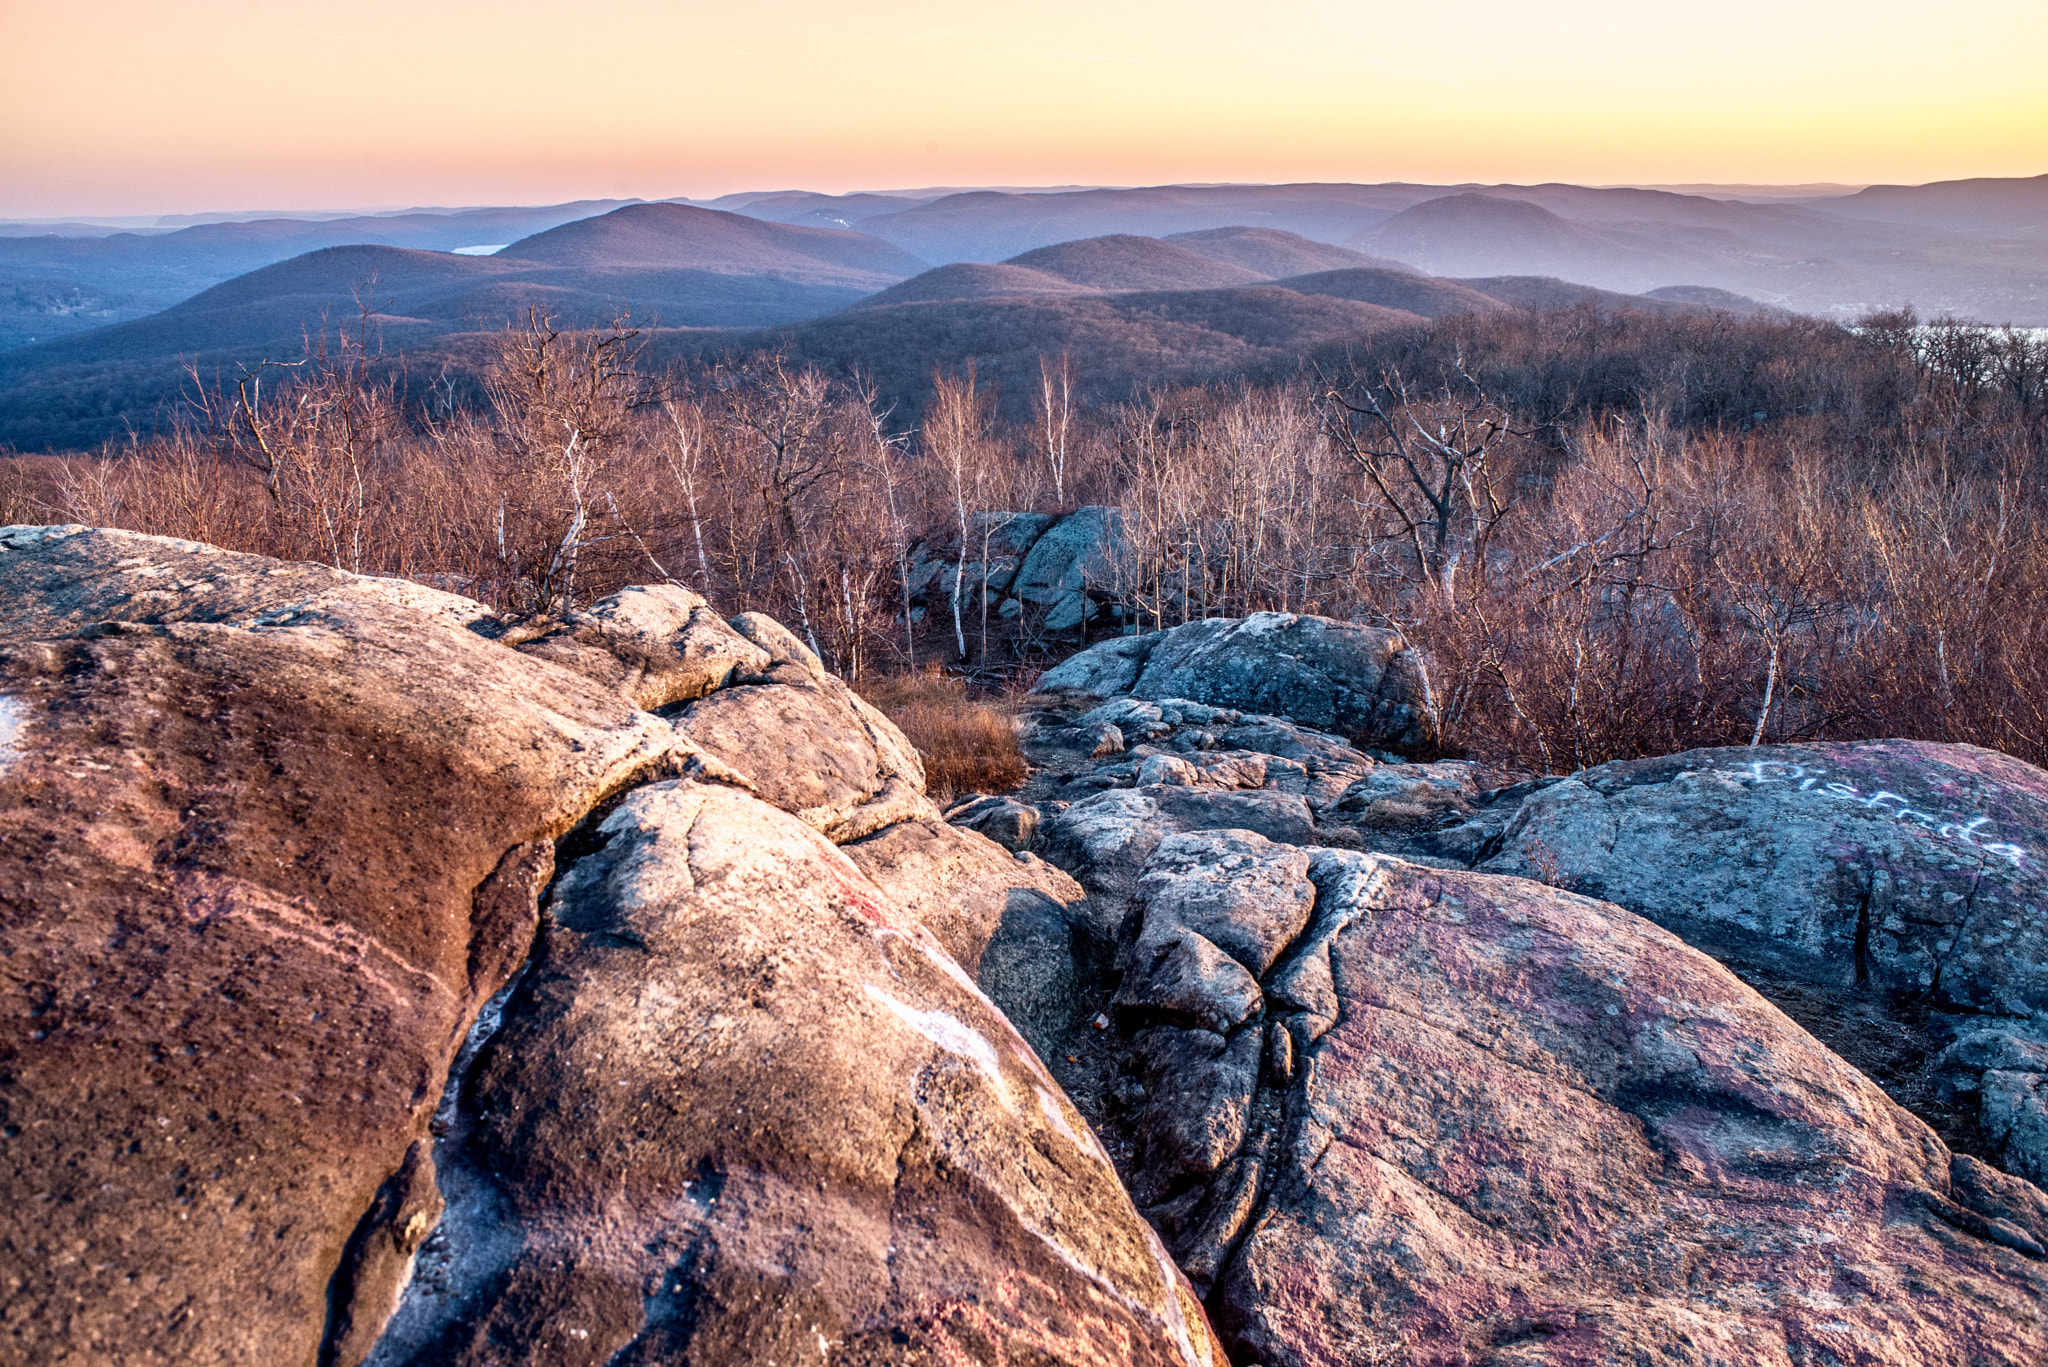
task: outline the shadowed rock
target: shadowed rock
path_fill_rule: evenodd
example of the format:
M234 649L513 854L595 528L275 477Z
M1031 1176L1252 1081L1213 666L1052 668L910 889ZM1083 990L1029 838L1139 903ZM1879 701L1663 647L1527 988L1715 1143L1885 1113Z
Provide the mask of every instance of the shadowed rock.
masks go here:
M1201 704L1283 717L1305 726L1341 733L1362 744L1409 750L1428 744L1435 727L1434 708L1421 658L1395 632L1316 616L1261 612L1239 619L1204 619L1142 636L1118 638L1096 645L1044 673L1037 686L1045 692L1061 690L1103 698L1186 699Z
M1485 868L1536 877L1619 903L1715 951L1767 965L1779 974L1841 994L1872 994L1917 1001L1949 1015L1931 1020L1930 1051L1942 1047L1941 1031L2030 1034L2048 1005L2048 773L2007 756L1970 746L1883 741L1709 750L1601 766L1544 787L1521 803ZM2048 1104L2037 1067L2000 1068L2000 1076L1959 1076L1954 1082L1980 1093L1986 1137L2011 1172L2048 1176ZM1968 1050L1949 1055L1942 1071L1957 1072Z

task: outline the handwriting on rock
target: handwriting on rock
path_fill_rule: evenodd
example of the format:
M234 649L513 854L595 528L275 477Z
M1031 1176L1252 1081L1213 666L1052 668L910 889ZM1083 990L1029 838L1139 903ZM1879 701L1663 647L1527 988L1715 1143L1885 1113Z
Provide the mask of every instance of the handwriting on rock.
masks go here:
M2014 868L2024 867L2031 852L2016 843L1982 840L1996 831L1982 829L1992 824L1989 816L1942 815L1914 808L1906 797L1883 789L1867 792L1854 783L1829 778L1826 769L1783 761L1758 760L1716 773L1752 784L1786 786L1836 801L1856 804L1867 811L1920 827L1942 839L1964 845L1992 858L2004 859Z

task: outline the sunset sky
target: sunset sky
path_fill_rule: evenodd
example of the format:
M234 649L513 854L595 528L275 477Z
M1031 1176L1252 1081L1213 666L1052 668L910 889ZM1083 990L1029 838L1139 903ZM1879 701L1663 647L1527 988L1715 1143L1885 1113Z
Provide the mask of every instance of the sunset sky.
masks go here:
M595 196L704 197L740 189L1266 181L1895 182L2048 172L2048 0L1731 0L1684 6L1629 0L1282 0L1266 3L1041 0L1027 7L763 0L744 3L368 0L332 7L250 0L0 0L0 216L540 203Z

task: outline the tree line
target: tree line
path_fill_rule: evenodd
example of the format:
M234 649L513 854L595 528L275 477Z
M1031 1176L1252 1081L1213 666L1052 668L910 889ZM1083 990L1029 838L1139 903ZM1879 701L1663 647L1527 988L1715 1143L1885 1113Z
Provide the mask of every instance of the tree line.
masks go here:
M672 581L700 591L723 611L765 610L787 622L852 681L941 664L991 685L1023 676L1102 633L1261 610L1320 613L1396 627L1424 651L1442 718L1441 747L1544 772L1705 745L1896 735L1979 744L2048 761L2048 563L2039 462L2048 425L2048 340L2034 333L1883 312L1846 327L1803 318L1587 308L1455 317L1306 357L1294 373L1095 399L1068 357L1043 355L1028 395L994 395L971 361L938 372L920 412L890 405L860 373L830 374L771 351L659 371L640 362L631 328L563 329L535 310L467 374L422 378L380 353L369 317L287 365L256 366L229 384L191 385L185 418L171 434L72 458L15 458L0 483L0 518L117 526L435 584L517 616L561 615L631 582ZM987 585L1012 519L1087 506L1113 509L1081 622L1055 632L1037 608L1003 617Z

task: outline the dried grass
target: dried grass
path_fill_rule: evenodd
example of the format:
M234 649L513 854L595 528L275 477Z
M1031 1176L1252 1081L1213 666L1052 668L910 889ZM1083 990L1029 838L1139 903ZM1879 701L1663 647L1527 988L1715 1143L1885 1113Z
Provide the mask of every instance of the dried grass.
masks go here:
M943 807L968 792L999 793L1020 787L1029 771L1019 746L1014 715L1008 708L972 698L962 682L930 672L866 679L860 685L861 695L892 719L919 751L926 768L928 793Z

